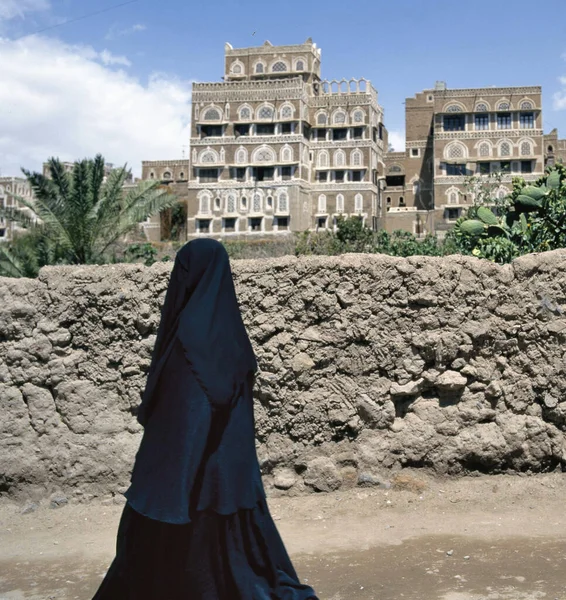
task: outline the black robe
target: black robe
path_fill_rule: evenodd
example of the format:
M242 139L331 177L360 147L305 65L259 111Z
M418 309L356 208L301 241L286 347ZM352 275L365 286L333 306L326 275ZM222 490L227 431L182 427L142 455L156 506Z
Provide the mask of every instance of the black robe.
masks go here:
M317 600L313 589L300 583L268 509L256 452L252 393L256 360L239 312L227 254L222 245L210 239L199 239L185 245L178 253L166 297L145 391L137 417L145 429L132 474L131 484L125 495L128 500L119 526L116 557L93 600Z

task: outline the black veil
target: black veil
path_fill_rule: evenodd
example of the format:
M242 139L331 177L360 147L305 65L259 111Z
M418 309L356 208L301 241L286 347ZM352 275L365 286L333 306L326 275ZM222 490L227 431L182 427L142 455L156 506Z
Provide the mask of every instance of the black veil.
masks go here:
M160 376L167 376L164 367L177 338L181 343L188 365L214 408L229 405L250 373L256 371L257 365L254 353L242 320L236 296L228 255L221 243L211 239L198 239L188 243L177 253L165 300L145 390L138 412L138 421L144 426L156 401L155 393Z

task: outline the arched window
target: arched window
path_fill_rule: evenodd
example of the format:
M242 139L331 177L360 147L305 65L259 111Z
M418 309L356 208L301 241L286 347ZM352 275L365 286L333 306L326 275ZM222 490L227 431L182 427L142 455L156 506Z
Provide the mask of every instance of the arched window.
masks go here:
M334 165L338 167L342 167L345 166L345 155L344 151L340 150L337 150L334 154Z
M510 103L506 101L503 101L498 104L498 110L502 111L506 111L510 110Z
M267 105L263 105L265 106L260 107L258 111L258 118L261 119L272 119L274 115L274 111L272 107Z
M253 162L257 163L266 162L275 162L275 153L271 148L267 147L256 149Z
M478 103L475 108L476 112L484 113L489 111L488 107L486 103Z
M387 197L386 200L386 204L387 206L391 206L392 201L391 197Z
M210 151L205 151L201 154L200 161L201 163L205 163L212 164L217 162L216 159L216 155L213 151L209 150Z
M284 119L291 119L293 116L293 107L290 105L284 105L281 109L281 118Z
M511 156L511 146L509 142L502 142L499 147L499 153L501 157Z
M453 105L449 105L446 109L446 112L451 113L462 112L462 108L458 105L456 104L451 104Z
M303 71L305 70L304 63L302 60L298 60L296 63L296 70L299 71Z
M448 158L452 159L463 158L465 157L465 149L463 145L454 143L448 147L447 154Z
M341 213L345 212L344 211L344 197L342 194L338 194L336 198L336 212Z
M258 74L263 74L264 72L264 64L260 63L257 63L255 67L255 73Z
M210 109L206 110L203 116L203 120L206 121L217 121L221 120L221 113L218 109L214 108L208 108Z
M530 156L532 153L532 148L531 143L527 141L523 141L520 146L520 152L521 156Z
M250 108L246 106L247 107L242 107L239 112L239 116L240 120L250 120L251 118L251 110Z
M355 212L359 213L363 212L363 198L362 194L357 193L355 196L354 202L355 206Z
M359 110L356 110L353 115L353 119L354 123L363 123L364 121L364 115L363 111Z
M341 110L334 113L333 120L334 124L344 124L346 121L346 113Z
M242 74L242 68L241 64L237 63L234 63L232 67L232 73L235 74Z
M319 113L317 116L317 124L320 125L326 125L327 123L327 115L324 113Z
M288 198L287 193L283 192L279 194L278 201L278 206L279 212L283 212L284 213L288 212Z
M215 210L220 210L221 206L221 199L218 197L215 198L214 206Z
M321 194L318 198L318 213L321 214L325 214L327 210L327 200L325 195Z
M291 162L293 159L292 153L292 149L291 148L287 146L282 149L281 154L281 158L282 162Z
M490 155L490 145L485 142L479 145L479 156L484 157L489 157Z
M210 196L207 194L202 194L199 200L199 213L202 214L209 214L210 212Z
M252 211L256 213L257 213L261 212L262 206L262 198L260 194L256 192L253 196L252 201Z
M226 201L227 211L229 213L234 213L236 210L236 196L233 194L229 194Z
M165 180L171 180L172 175L170 171L165 171L162 176L162 179Z
M273 207L273 200L272 196L268 196L267 199L267 208L272 209Z
M155 177L155 176L154 172L150 172L149 177L150 179L154 179Z
M247 199L245 196L241 198L241 209L242 211L246 211L247 209Z
M323 150L318 153L318 158L317 162L319 167L328 167L329 165L329 157L328 152Z
M277 61L279 62L274 63L271 69L273 73L278 72L286 72L287 70L287 65L282 61Z
M528 101L523 101L520 106L520 109L523 110L532 110L533 108L533 104L532 102L527 100Z
M235 159L237 164L243 164L247 163L247 150L244 148L239 148L236 153Z
M448 196L448 203L451 204L458 204L458 192L456 191L451 191Z
M184 180L185 179L185 175L184 172L180 172L179 174L179 178L180 180Z
M352 151L351 156L351 165L354 166L361 166L363 157L361 151L356 149Z
M549 145L547 149L547 150L549 153L553 153L554 152L553 147L552 145Z

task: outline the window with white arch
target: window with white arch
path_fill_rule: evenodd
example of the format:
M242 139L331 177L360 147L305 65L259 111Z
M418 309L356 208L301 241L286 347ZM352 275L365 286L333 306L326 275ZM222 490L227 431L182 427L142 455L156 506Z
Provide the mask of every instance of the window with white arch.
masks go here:
M213 164L217 162L216 158L217 158L215 153L211 150L207 150L202 153L200 157L200 163L205 164Z
M302 60L298 60L296 63L296 71L304 71L305 69L304 61Z
M447 113L451 113L462 112L462 107L456 104L452 104L447 107L446 110Z
M342 167L345 166L345 155L344 151L340 150L339 150L334 153L334 165L338 167Z
M229 194L227 197L226 204L228 214L229 213L234 213L236 210L236 196L233 194Z
M239 63L237 62L232 65L232 69L231 70L233 74L242 74L243 70L242 65Z
M318 213L321 214L325 214L327 210L327 200L326 195L322 194L318 196Z
M446 153L447 158L452 159L464 158L466 156L465 147L461 144L457 143L453 143L448 146Z
M528 101L525 101L521 102L520 107L521 110L532 110L533 108L533 104L532 102L527 100Z
M361 151L357 149L352 151L351 156L351 165L354 166L361 166L363 161L363 156Z
M338 194L336 198L336 212L341 213L345 212L344 211L344 197L342 194Z
M506 111L510 110L511 107L509 102L505 101L503 101L498 104L497 109L501 111Z
M255 65L255 73L258 74L263 74L265 70L264 64L260 62Z
M356 110L353 115L353 119L354 123L363 123L364 121L364 114L362 110Z
M284 105L281 109L280 114L282 119L291 119L293 116L293 107L290 105Z
M287 71L287 67L286 63L282 61L278 61L272 65L271 71L275 73L276 72L285 72Z
M346 114L345 112L340 110L333 114L333 123L336 124L345 124L346 120Z
M266 105L259 107L258 114L258 118L261 119L272 119L274 115L274 109L270 106Z
M293 160L293 156L292 149L289 147L284 147L281 152L281 158L282 162L290 162Z
M247 150L244 148L239 148L236 153L235 159L237 164L243 164L247 163L247 156L248 158Z
M326 125L327 123L327 115L324 113L319 113L317 116L317 125Z
M221 119L221 113L219 109L215 108L209 108L204 112L203 116L203 120L206 121L220 121Z
M257 192L253 194L252 201L252 211L257 213L262 211L262 197L260 193Z
M169 171L165 171L162 176L162 179L165 180L171 180L172 176L171 172Z
M532 154L532 146L530 142L528 141L522 141L520 147L520 155L523 156L531 156Z
M511 156L511 146L509 142L502 142L499 146L499 154L502 158L503 157Z
M206 194L202 194L199 199L199 213L202 214L210 214L211 206L211 199L210 195Z
M490 147L489 143L485 142L480 144L478 153L480 157L489 157L491 152L490 151Z
M275 162L275 154L272 149L268 147L260 148L255 152L254 158L254 162L258 163L265 162Z
M362 194L359 193L355 195L354 204L355 212L359 213L363 212L363 198Z
M240 120L250 120L251 118L251 108L246 106L241 108L239 112L239 116Z
M488 107L486 103L478 103L475 108L476 112L484 113L489 111Z
M286 192L281 192L278 197L278 208L279 212L286 213L289 209L288 196Z
M448 194L448 204L458 204L459 200L459 194L457 190L451 190Z
M320 151L318 155L318 158L317 163L319 167L328 167L329 165L329 156L327 151Z

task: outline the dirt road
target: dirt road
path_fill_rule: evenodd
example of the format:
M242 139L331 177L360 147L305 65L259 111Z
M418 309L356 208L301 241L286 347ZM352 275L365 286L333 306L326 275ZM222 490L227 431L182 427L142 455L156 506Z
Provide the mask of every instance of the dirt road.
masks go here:
M454 480L437 480L415 472L406 475L389 489L361 488L340 493L292 498L270 498L270 508L301 577L315 587L322 600L566 600L566 474L559 473L539 476L486 476ZM113 556L115 534L122 506L94 503L51 509L43 505L33 512L22 515L22 505L0 504L0 600L90 600Z

